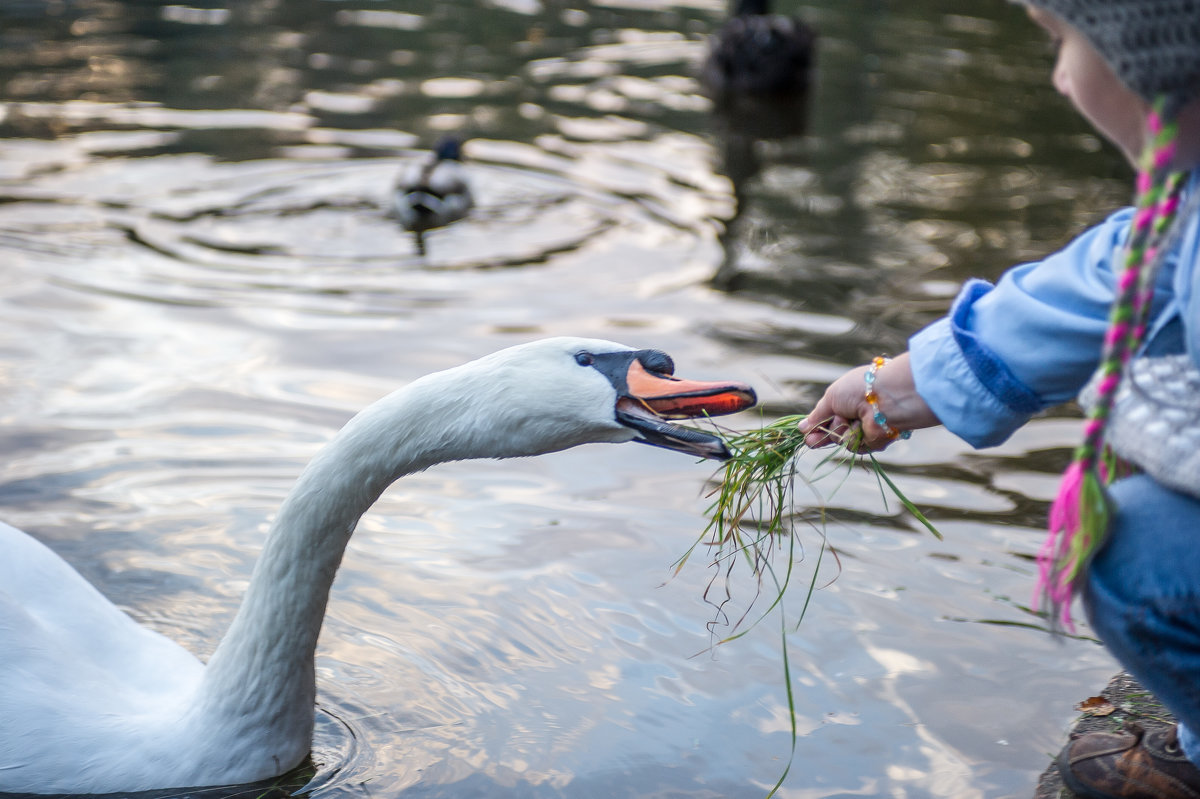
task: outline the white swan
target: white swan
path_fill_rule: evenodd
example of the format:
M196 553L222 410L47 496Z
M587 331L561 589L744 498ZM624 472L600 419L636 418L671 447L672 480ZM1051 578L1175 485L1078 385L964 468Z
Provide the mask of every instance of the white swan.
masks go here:
M13 527L0 527L0 792L104 793L249 782L283 773L308 755L314 723L314 651L335 572L357 521L395 478L447 460L531 456L590 442L642 441L713 459L729 455L718 438L669 424L665 419L735 412L755 403L753 391L743 384L677 380L667 355L598 340L557 338L514 347L453 369L429 375L376 402L354 417L303 471L272 526L239 611L207 665L169 639L132 621L48 548Z

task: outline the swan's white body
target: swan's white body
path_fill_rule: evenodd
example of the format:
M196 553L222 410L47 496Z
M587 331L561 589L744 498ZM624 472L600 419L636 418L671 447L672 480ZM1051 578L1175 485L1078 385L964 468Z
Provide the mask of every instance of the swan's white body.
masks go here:
M614 417L618 394L610 377L575 360L582 351L628 356L641 352L609 342L578 339L551 339L505 350L457 368L427 376L373 404L350 421L304 470L273 524L239 612L207 665L172 641L135 623L48 548L11 526L0 526L0 792L57 793L102 793L247 782L279 774L300 762L309 751L314 720L315 683L313 657L333 577L357 520L397 477L447 460L535 455L590 442L622 442L639 435Z

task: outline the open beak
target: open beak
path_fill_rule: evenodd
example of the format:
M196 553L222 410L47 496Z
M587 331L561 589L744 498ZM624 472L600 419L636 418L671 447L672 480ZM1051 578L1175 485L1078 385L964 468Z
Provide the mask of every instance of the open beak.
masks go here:
M696 418L734 413L752 407L756 401L755 391L746 384L734 382L709 382L678 379L668 373L647 369L639 358L632 358L624 378L625 388L617 402L616 415L619 422L637 431L639 441L705 458L726 460L731 456L722 438L705 432L671 424L666 420Z

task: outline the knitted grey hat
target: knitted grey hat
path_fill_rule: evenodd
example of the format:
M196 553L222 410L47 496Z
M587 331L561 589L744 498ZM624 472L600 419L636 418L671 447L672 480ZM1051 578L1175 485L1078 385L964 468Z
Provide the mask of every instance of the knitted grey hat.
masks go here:
M1059 17L1081 32L1105 59L1120 80L1150 103L1161 95L1166 95L1175 110L1200 95L1200 0L1018 0L1028 5L1043 9Z

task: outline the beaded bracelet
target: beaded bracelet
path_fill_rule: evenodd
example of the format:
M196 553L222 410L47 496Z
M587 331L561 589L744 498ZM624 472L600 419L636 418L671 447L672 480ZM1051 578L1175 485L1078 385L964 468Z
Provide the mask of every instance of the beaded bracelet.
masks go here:
M865 399L873 407L873 420L884 432L888 440L893 440L897 438L908 440L911 436L912 430L898 431L891 427L879 407L879 398L874 389L874 385L878 370L891 360L878 355L872 361L868 370L864 375L865 387Z

